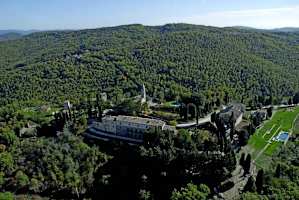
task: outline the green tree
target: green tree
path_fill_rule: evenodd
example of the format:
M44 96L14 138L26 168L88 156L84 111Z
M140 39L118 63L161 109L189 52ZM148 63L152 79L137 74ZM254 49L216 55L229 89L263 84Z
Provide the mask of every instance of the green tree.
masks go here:
M295 104L299 104L299 92L298 92L294 95L293 100L294 105Z
M15 176L16 182L16 188L19 189L23 188L29 185L30 182L28 177L24 172L20 171L18 171Z
M12 157L11 153L7 152L3 152L1 153L0 154L0 168L2 172L4 171L8 171L12 170L12 169L14 165L13 157Z
M245 154L244 151L241 155L240 160L239 158L239 163L243 168L244 166L245 158Z
M281 174L281 166L279 162L276 167L275 173L275 177L280 178Z
M248 141L250 136L247 130L246 129L242 129L239 133L238 136L239 140L239 144L240 146L244 146L247 145Z
M0 192L0 200L14 200L14 195L12 193L8 192Z
M248 179L248 180L245 186L244 187L243 191L248 192L254 192L256 191L256 187L254 179L251 175Z
M257 192L260 193L262 192L264 183L264 173L263 169L262 169L258 171L255 183L256 184Z
M4 172L0 172L0 188L2 188L2 187L5 182L5 177L3 176L5 176Z
M38 180L34 178L33 178L30 180L29 189L30 190L36 193L40 192L40 188L42 185L42 183Z
M206 185L202 184L198 186L195 185L191 183L189 183L185 188L181 188L179 191L175 190L173 192L171 198L171 200L203 200L207 199L208 195L210 194L210 190Z
M241 195L240 199L243 200L268 200L268 198L264 196L261 196L255 193L247 192L242 194Z
M6 145L12 145L17 139L17 138L14 132L10 130L3 130L2 133L0 129L0 141L1 141Z
M151 200L152 199L150 191L148 191L143 189L139 191L139 193L138 200Z
M246 157L246 159L244 163L244 168L243 166L244 170L244 174L248 174L250 172L251 164L251 156L249 153Z
M273 109L272 105L271 108L270 106L267 110L267 117L270 118L272 117Z

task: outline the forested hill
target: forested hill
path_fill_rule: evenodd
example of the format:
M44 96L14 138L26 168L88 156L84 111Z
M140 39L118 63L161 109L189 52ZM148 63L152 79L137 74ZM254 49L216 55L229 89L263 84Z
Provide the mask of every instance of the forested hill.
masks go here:
M0 104L3 105L16 100L39 99L60 102L66 99L79 100L93 91L106 91L115 101L125 96L136 95L139 90L138 83L145 83L149 95L163 99L173 98L181 94L187 94L193 92L198 92L210 100L223 99L224 93L228 93L232 99L240 100L246 103L259 96L268 96L279 97L288 96L299 90L299 33L275 33L251 30L243 30L235 28L220 28L180 24L168 24L170 25L152 27L139 25L131 25L99 29L75 31L60 31L34 33L17 40L0 42Z
M22 35L17 33L8 33L0 35L0 41L9 40L13 40L18 39L22 37Z

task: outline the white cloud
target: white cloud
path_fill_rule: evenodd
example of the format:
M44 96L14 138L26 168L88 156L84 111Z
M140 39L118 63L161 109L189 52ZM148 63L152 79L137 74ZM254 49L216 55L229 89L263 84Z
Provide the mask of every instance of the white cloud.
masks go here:
M216 26L236 26L234 25L248 26L260 28L267 28L290 27L299 27L299 5L291 7L274 8L264 9L240 10L227 11L219 12L212 12L204 14L192 16L181 18L176 18L171 21L177 22L183 22L187 23L209 25Z

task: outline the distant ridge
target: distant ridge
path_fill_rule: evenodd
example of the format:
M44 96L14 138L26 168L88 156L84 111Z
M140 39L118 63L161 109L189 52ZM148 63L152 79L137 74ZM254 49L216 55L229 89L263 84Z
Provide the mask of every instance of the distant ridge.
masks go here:
M230 27L224 27L227 28L233 28L241 30L248 30L257 31L274 32L283 32L287 33L290 32L294 33L295 32L299 32L299 28L295 27L285 27L281 28L267 29L262 29L250 27L244 26L234 26Z
M273 29L270 31L279 32L299 32L299 28L293 27L286 27L282 28Z
M257 29L252 27L242 26L233 26L229 27L224 27L227 28L233 28L245 30L263 30L261 29Z
M6 30L0 30L0 36L5 34L14 33L22 35L27 35L35 32L39 32L42 30L21 30L13 29L10 29Z
M4 30L0 30L0 36L6 34L14 33L17 34L22 35L22 36L37 32L51 32L55 31L60 32L71 31L90 30L96 30L101 28L91 28L89 29L65 29L41 30L33 29L29 30L11 29ZM223 28L230 28L242 30L253 31L257 31L276 32L299 32L299 27L284 27L280 28L266 29L256 28L248 26L228 26ZM147 26L140 24L130 24L128 25L123 25L111 27L101 27L104 28L118 28L134 26L144 27L148 27ZM151 26L154 27L162 27L167 29L168 28L177 27L178 23L169 23L171 24L166 24L162 26ZM190 26L189 28L193 26L198 27L211 27L211 28L214 26L205 26L181 23L181 25L185 25ZM213 27L215 28L220 28L222 27Z
M21 38L23 35L18 33L17 33L12 32L8 33L0 35L0 41L13 40Z

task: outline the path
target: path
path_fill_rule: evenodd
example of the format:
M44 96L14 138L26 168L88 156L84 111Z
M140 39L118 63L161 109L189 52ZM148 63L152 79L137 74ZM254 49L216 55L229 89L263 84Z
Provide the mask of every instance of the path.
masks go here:
M251 176L255 177L257 173L255 164L253 161L251 164L250 173L244 176L244 172L243 168L239 165L238 164L232 175L232 176L229 180L233 182L234 182L234 187L222 193L222 198L228 200L236 200L240 199L240 194L247 182L249 177Z
M265 136L266 135L270 134L273 129L276 125L274 124L271 129L265 132L263 136L264 139Z
M274 110L279 108L283 108L294 107L298 106L299 104L292 104L290 105L271 105L262 107L263 109L267 109L268 108L273 107Z

